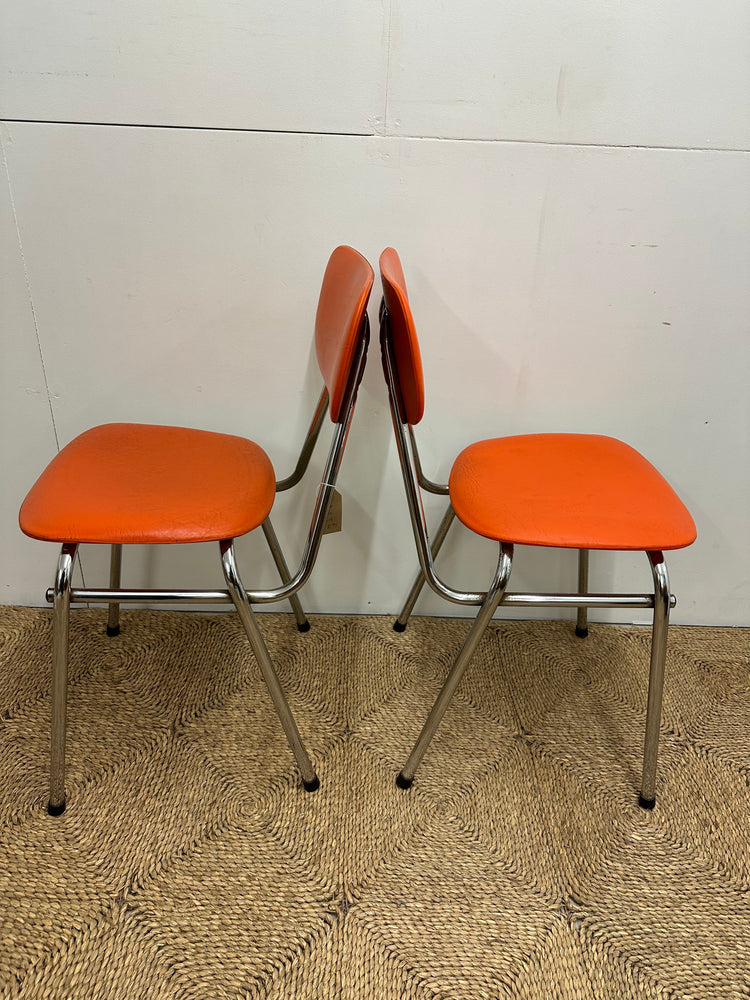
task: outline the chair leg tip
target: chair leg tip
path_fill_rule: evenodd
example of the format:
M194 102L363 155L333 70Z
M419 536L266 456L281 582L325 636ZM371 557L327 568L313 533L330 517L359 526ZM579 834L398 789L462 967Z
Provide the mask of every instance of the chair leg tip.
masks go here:
M399 773L396 778L396 784L398 788L405 790L409 789L412 785L414 778L407 778L401 773Z
M583 639L587 637L589 633L588 628L581 628L576 625L575 632L576 636Z
M299 632L304 633L310 631L310 623L307 619L302 623L298 623L297 626Z
M648 799L643 797L643 795L639 795L639 806L644 809L649 810L653 810L655 803L655 797Z
M393 630L400 633L404 632L406 629L406 624L401 622L397 620L393 626Z
M320 784L319 779L316 774L310 781L303 780L303 786L306 792L314 792L319 788Z
M60 805L55 805L50 801L47 806L47 811L50 816L56 817L61 815L65 810L66 806L66 802L64 800Z
M106 633L108 637L117 637L120 633L120 625L112 627L108 625L106 627Z

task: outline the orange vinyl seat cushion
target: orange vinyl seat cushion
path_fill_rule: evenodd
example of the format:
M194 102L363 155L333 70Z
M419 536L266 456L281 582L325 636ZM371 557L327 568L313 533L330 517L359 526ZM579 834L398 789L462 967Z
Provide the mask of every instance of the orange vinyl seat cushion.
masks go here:
M689 512L661 474L635 450L619 440L604 436L580 434L533 434L485 440L467 447L455 460L449 482L451 503L459 519L470 529L488 538L522 544L593 549L628 550L664 550L685 547L695 540L696 528Z
M257 444L236 436L178 427L135 424L108 424L92 428L73 440L53 459L26 497L19 515L20 528L31 537L50 541L115 544L122 543L188 543L238 537L259 526L270 513L275 494L275 473L270 459Z

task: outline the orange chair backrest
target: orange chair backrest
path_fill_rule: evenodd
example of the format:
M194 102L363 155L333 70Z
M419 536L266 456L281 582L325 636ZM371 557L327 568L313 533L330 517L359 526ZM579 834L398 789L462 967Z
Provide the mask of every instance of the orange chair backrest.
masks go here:
M341 246L333 251L324 274L315 322L315 339L317 360L329 393L331 420L341 423L345 416L344 409L360 338L365 324L367 306L375 275L369 263L353 247Z
M424 411L424 382L420 350L406 288L402 265L395 249L387 247L380 256L380 268L385 308L388 314L387 327L391 335L401 399L397 400L402 421L414 425L421 421Z

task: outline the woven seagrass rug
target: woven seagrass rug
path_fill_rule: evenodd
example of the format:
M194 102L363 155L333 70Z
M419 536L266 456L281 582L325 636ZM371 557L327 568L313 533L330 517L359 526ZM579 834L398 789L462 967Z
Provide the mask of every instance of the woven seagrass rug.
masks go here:
M393 783L468 627L467 621L416 618L402 636L391 631L391 619L315 617L310 633L300 636L290 615L263 614L259 621L322 782L318 792L305 793L236 616L124 611L122 635L106 639L103 611L74 611L71 633L67 811L57 819L46 815L51 620L48 611L4 608L0 610L0 996L10 998L355 998L469 1000L489 998L737 998L750 996L750 634L740 629L671 629L655 811L638 808L649 639L647 629L594 625L583 642L566 623L493 622L408 792Z

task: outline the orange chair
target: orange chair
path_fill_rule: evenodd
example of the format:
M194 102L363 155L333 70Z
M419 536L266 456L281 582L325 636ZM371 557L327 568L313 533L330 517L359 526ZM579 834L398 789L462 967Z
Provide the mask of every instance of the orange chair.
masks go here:
M421 569L394 629L403 631L425 580L441 596L454 603L481 606L476 619L396 784L403 788L411 786L416 769L493 614L500 604L521 607L574 607L578 609L577 635L586 637L588 607L649 607L654 611L644 757L640 805L651 809L655 801L655 782L669 608L673 605L663 551L687 546L695 540L696 528L688 511L659 472L631 447L611 437L577 434L533 434L491 439L470 445L456 458L446 487L432 482L423 475L413 429L424 412L424 391L420 352L400 261L396 251L388 247L379 258L384 297L381 306L381 348L399 454ZM458 592L437 577L433 563L455 515L469 529L500 544L498 565L488 590L480 593ZM523 594L506 592L511 570L514 543L579 549L578 593L572 594ZM589 549L646 551L652 571L655 594L588 594L588 553ZM430 546L419 489L449 496L449 507Z
M365 259L350 247L339 247L331 255L323 280L315 323L316 355L325 384L294 473L278 483L270 459L258 445L241 437L177 427L134 424L112 424L95 427L76 438L55 457L28 494L20 510L20 527L30 537L62 543L54 587L46 596L54 605L51 762L49 812L57 816L66 808L64 787L69 606L71 602L106 602L109 606L108 635L118 633L120 602L233 602L244 627L308 791L318 788L318 780L276 675L251 605L290 599L301 632L310 627L295 595L311 574L324 529L366 359L369 329L366 310L375 274ZM227 590L125 590L119 585L122 544L169 544L218 541ZM328 409L335 428L299 570L291 577L269 519L275 493L295 486L304 475ZM233 540L261 525L283 582L277 589L246 591L236 565ZM108 589L71 589L71 573L77 549L82 542L111 545L110 585Z

